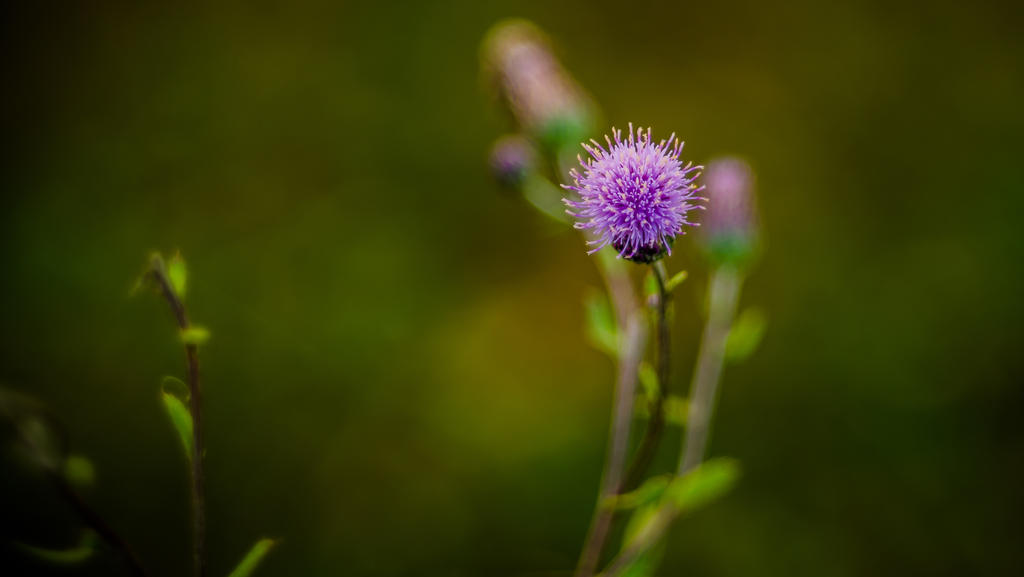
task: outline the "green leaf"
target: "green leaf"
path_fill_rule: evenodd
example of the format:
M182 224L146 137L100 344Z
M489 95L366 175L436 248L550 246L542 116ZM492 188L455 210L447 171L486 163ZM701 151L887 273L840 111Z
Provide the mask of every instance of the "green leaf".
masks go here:
M647 362L642 362L639 368L638 375L641 386L648 401L651 401L659 395L660 387L657 373L651 364Z
M661 508L658 503L651 503L638 507L630 517L623 534L623 550L637 538L637 537L646 532L648 528L655 520Z
M14 543L22 551L40 560L55 564L67 565L80 563L90 558L95 550L98 542L95 534L91 531L84 531L78 544L72 548L59 550L44 548L18 542Z
M187 458L191 461L194 457L193 438L193 422L191 414L185 403L179 398L173 394L163 390L161 393L164 405L172 424L178 433Z
M688 278L688 271L682 270L677 273L670 278L666 283L666 291L670 293L672 292Z
M728 362L737 363L746 359L755 352L763 337L767 323L766 315L760 309L751 307L743 311L734 323L729 335L726 346L725 358Z
M671 500L683 512L691 511L707 505L716 500L729 491L736 483L740 474L740 470L737 460L726 458L715 458L707 461L685 475L674 480L665 492L666 498Z
M664 402L663 409L665 419L668 423L680 426L685 426L688 417L689 401L685 398L673 395L666 398Z
M689 403L687 399L676 395L670 395L664 399L662 407L662 412L664 419L668 424L678 426L685 426L688 418ZM642 396L638 395L634 407L634 416L639 419L649 419L651 414L651 404L646 396Z
M650 503L636 509L627 523L622 539L621 552L627 551L639 541L643 541L651 532L655 530L655 526L664 521L659 519L664 509L659 503ZM635 577L644 577L653 574L659 563L664 550L663 543L651 544L645 551L640 552L632 562L625 566L620 574Z
M621 510L626 510L633 509L653 503L659 499L670 484L671 478L667 475L659 475L648 479L639 487L631 492L614 497L608 499L604 506Z
M276 542L271 539L264 538L258 541L249 551L228 577L248 577L255 570L262 560L265 555L272 549Z
M148 265L145 269L136 279L130 294L134 295L143 289L159 290L154 278L154 274L165 270L165 264L162 255L158 252L151 252L148 261Z
M623 577L648 577L653 576L660 565L666 549L665 541L663 540L639 555L633 561L624 568L620 574Z
M183 402L187 404L190 399L190 391L188 385L184 382L176 377L172 376L164 376L161 381L161 389L163 392L172 394Z
M621 550L625 551L639 538L652 530L663 508L659 502L650 502L638 507L631 516L624 531ZM630 563L623 569L620 575L632 577L647 577L653 574L659 565L665 549L663 540L642 552Z
M182 342L187 345L195 345L197 346L205 344L209 339L211 335L208 329L198 325L193 325L188 328L182 330L180 334Z
M585 297L584 304L586 315L586 335L592 346L608 354L614 358L618 353L618 333L607 297L602 293L593 288Z
M171 285L180 300L184 301L186 295L187 285L187 271L186 264L180 253L176 253L167 263L167 275Z
M660 296L660 292L657 280L653 271L649 271L645 276L644 281L644 294L646 298L646 302L657 302L657 300Z
M69 455L64 462L64 475L68 482L77 487L81 488L93 485L95 478L95 468L90 460L80 455Z

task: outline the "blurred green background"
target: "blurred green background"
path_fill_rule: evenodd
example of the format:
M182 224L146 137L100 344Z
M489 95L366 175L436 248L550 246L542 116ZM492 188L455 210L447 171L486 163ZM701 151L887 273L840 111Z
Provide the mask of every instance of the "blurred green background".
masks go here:
M684 136L687 156L701 163L723 152L748 156L758 171L767 250L743 297L771 316L766 341L748 364L728 369L710 452L740 459L745 475L734 494L682 522L672 534L662 575L1024 575L1024 456L1020 215L1024 212L1024 40L1016 3L836 2L462 2L144 5L126 2L5 6L3 115L6 165L0 209L0 382L48 403L98 470L89 499L126 535L156 577L188 573L188 487L184 460L158 399L160 376L184 372L171 317L156 297L128 295L151 250L181 250L191 265L189 301L194 319L214 332L202 355L206 396L211 573L224 576L258 536L284 538L258 575L559 575L572 568L594 504L605 441L613 374L609 360L583 343L581 296L600 280L578 237L545 222L520 201L496 190L485 164L490 142L509 128L481 89L477 44L502 16L530 17L552 35L568 68L601 104L609 127L634 122ZM0 476L2 536L60 547L76 540L77 522L50 491L5 458ZM695 350L705 272L684 243L667 265L693 273L677 298L676 387L686 386ZM109 575L121 570L108 554L76 571L48 569L0 546L4 574ZM658 465L670 468L677 439L670 439Z

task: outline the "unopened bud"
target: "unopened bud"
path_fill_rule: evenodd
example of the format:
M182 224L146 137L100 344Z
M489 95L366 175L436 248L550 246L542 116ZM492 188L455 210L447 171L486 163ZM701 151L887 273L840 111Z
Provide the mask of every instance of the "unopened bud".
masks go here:
M737 158L726 157L714 160L707 164L704 173L705 193L708 199L706 213L701 226L700 235L705 252L715 264L727 264L742 265L748 263L757 253L759 241L759 228L756 205L755 178L752 170L746 162Z
M496 141L492 148L490 158L490 167L495 178L503 187L514 190L520 188L523 183L536 166L536 154L533 147L527 139L518 135L507 135Z
M550 149L557 150L565 146L574 146L587 137L591 129L592 115L588 99L575 81L554 56L543 33L531 23L523 20L510 20L495 25L484 40L483 49L484 72L510 109L522 129Z

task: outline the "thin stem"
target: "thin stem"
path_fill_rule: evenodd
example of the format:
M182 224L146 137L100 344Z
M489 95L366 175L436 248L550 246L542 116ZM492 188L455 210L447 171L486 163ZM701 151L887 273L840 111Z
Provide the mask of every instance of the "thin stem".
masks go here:
M668 304L670 297L667 287L667 275L663 261L655 261L652 269L658 286L657 321L657 372L659 385L657 394L650 404L648 425L635 453L634 458L625 477L625 482L619 492L627 492L637 487L642 481L645 473L653 458L665 427L664 412L664 404L670 386L671 358L670 326L668 320Z
M607 507L608 500L620 493L626 463L632 423L634 401L639 369L647 339L647 323L637 298L628 266L623 260L610 256L609 250L597 253L597 265L607 287L620 332L618 369L607 453L598 500L575 573L576 577L591 577L595 572L614 517L614 509ZM563 148L554 155L552 162L555 170L566 182L570 178L571 148Z
M609 506L609 500L619 494L627 456L636 384L636 375L644 345L646 329L637 318L632 318L627 326L623 337L625 341L620 361L612 421L609 432L608 453L603 474L599 499L576 571L576 577L591 577L596 569L615 515L615 509Z
M644 435L635 453L633 460L624 476L619 477L614 487L608 486L604 499L626 492L638 485L653 456L664 428L664 411L663 407L670 376L670 328L667 321L668 297L666 272L662 262L658 260L652 268L659 288L657 316L658 320L657 331L659 392L651 402L650 411L651 416ZM593 574L605 546L616 511L603 502L595 513L595 518L580 565L577 571L577 576L588 576ZM620 389L618 415L627 404L631 413L632 398L624 402ZM621 418L630 419L629 413ZM628 421L624 426L628 428Z
M141 563L125 540L104 520L102 516L83 499L68 481L61 467L48 462L43 466L47 476L54 485L58 492L69 504L82 521L112 548L120 554L127 565L131 574L137 577L143 577L147 574ZM68 444L68 435L62 424L51 416L47 415L47 419L56 431L64 453L66 453ZM26 434L21 427L16 427L20 439L33 454L41 454L45 451L34 440L32 436ZM0 412L13 423L17 420L7 412L6 407L0 402Z
M729 267L719 267L713 271L709 283L709 311L692 385L686 433L677 473L682 476L701 463L704 457L723 363L726 344L737 306L743 277L736 269ZM665 503L655 518L643 533L637 536L629 546L613 561L602 575L608 577L619 575L641 555L660 540L681 512L673 503Z
M141 563L127 543L120 536L73 488L60 471L51 471L50 476L58 491L69 503L76 513L90 529L96 532L110 547L119 552L129 569L131 574L137 577L145 577L146 573Z
M193 455L191 460L193 532L193 564L195 577L205 577L205 538L206 528L205 505L205 479L203 463L204 452L202 418L202 401L198 355L198 348L196 344L186 344L187 382L190 392L190 400L189 407L193 422ZM191 325L184 304L170 282L162 259L155 258L151 272L163 296L170 306L181 331L189 329Z
M647 324L636 297L628 269L623 261L604 253L598 253L599 268L605 278L621 332L617 382L612 421L610 426L608 448L598 501L575 573L576 577L591 577L596 570L616 512L607 505L621 490L627 458L638 372L647 338Z
M188 383L190 390L190 409L193 419L193 433L194 453L192 461L192 470L193 488L192 493L194 542L193 551L194 574L198 577L205 577L205 539L206 529L205 486L205 478L203 462L204 452L201 404L202 400L199 376L199 369L197 345L191 343L185 347L188 369Z
M723 364L726 344L737 306L742 280L740 273L735 268L723 266L714 270L709 281L709 305L708 316L696 367L691 391L685 441L679 463L678 474L685 474L703 461L717 395L717 391Z

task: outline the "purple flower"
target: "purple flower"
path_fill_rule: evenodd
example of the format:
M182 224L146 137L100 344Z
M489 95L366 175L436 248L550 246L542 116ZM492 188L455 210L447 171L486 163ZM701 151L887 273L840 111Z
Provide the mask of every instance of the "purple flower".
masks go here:
M759 238L754 186L754 174L749 165L741 159L727 157L714 160L708 164L704 178L711 203L700 235L705 252L715 261L722 263L742 264L756 253Z
M584 160L578 157L583 170L582 174L573 169L570 173L576 184L562 187L579 193L579 200L564 199L569 214L578 220L574 226L578 229L589 229L595 238L587 243L595 246L588 254L593 253L610 244L618 251L620 256L638 262L652 262L671 252L671 246L676 236L683 233L684 225L695 226L687 219L688 211L704 207L694 204L703 198L696 195L704 188L694 184L702 168L688 163L684 166L679 158L684 145L674 135L656 144L651 141L651 130L634 129L630 123L628 136L624 141L621 130L612 129L613 140L606 135L607 149L594 140L582 146L591 157Z

